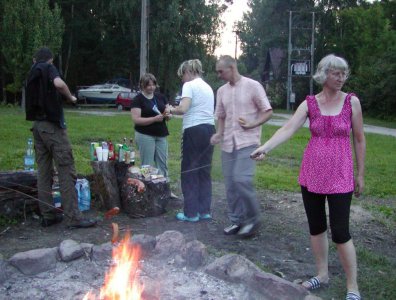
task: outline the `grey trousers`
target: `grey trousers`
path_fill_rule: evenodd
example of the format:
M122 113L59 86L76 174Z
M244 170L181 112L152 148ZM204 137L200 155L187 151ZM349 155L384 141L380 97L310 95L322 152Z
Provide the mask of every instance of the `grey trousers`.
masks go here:
M259 222L260 214L260 207L258 202L253 184L253 179L255 170L256 162L250 158L250 154L257 146L250 146L238 150L234 150L230 153L222 151L222 169L225 182L227 200L228 202L228 215L231 223L240 225Z
M143 134L135 131L135 139L139 150L141 165L149 165L154 166L158 169L160 173L166 177L168 177L168 169L167 165L168 151L168 145L166 137L159 137Z
M75 168L71 145L68 138L66 130L61 128L55 123L44 121L34 121L32 132L33 131L36 160L38 167L38 176L37 180L38 194L40 210L44 218L50 219L55 217L54 204L52 194L52 189L53 163L55 163L58 173L61 197L65 216L68 222L79 220L83 217L78 208L78 200L75 186L77 178L77 174Z

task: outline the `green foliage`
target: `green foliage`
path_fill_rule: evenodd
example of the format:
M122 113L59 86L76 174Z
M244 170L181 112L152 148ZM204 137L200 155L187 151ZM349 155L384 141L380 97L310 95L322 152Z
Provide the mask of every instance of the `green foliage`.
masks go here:
M88 85L108 80L117 77L130 78L136 87L139 79L141 0L101 0L97 1L89 0L88 1L62 2L62 12L67 23L64 45L63 56L67 58L69 46L71 51L67 81L72 88L78 85ZM187 59L197 58L201 60L206 74L212 66L212 54L218 42L218 31L221 26L220 15L225 10L224 1L216 0L207 1L203 0L165 0L163 1L150 1L149 16L149 61L148 70L156 76L162 92L172 95L181 88L181 82L176 73L179 64ZM74 14L70 13L74 4Z
M396 6L394 1L369 2L356 0L340 1L336 0L324 1L253 0L252 0L250 2L251 12L245 14L243 21L238 24L244 54L241 58L247 67L248 74L254 75L261 74L268 49L276 47L281 48L287 51L289 28L289 11L306 12L305 19L309 19L308 13L315 10L315 58L318 62L322 57L330 53L334 53L345 57L351 65L351 77L344 89L356 92L361 100L363 109L367 114L385 119L393 119L396 115L396 98L394 86L396 70L396 39L395 20ZM285 98L284 91L276 87L286 82L287 68L286 58L282 68L282 78L278 81L274 80L268 87L275 104L281 103L280 99ZM308 82L298 82L296 78L293 82L293 89L296 93L298 101L303 99L308 92ZM300 43L308 38L303 33L293 44ZM293 24L300 26L304 19L295 18Z
M7 216L0 215L0 228L1 228L5 227L9 225L13 225L18 224L18 220L13 218L5 217Z
M56 3L53 9L49 8L48 1L44 0L36 0L32 1L26 0L5 0L3 4L4 15L2 21L2 30L0 34L1 46L1 52L4 57L5 66L4 64L5 71L11 74L13 80L12 84L8 85L8 90L14 93L20 90L23 81L32 63L32 55L40 46L48 46L56 53L60 51L64 26L61 16L61 12Z
M361 99L363 109L371 115L377 116L386 119L396 115L396 92L394 88L394 83L396 80L396 30L392 29L390 25L390 20L386 18L383 6L378 3L367 8L360 7L341 11L338 15L339 22L336 27L339 34L334 36L333 47L346 55L344 56L351 62L352 70L352 77L348 85L349 88L357 93Z

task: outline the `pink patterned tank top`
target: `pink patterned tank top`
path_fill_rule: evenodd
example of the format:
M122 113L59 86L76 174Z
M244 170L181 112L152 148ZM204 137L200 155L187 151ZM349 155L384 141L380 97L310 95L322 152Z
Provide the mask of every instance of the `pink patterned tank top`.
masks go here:
M310 123L311 138L304 152L299 178L299 184L306 187L311 192L321 194L326 194L347 193L354 190L353 162L350 138L352 113L351 98L354 94L351 93L346 96L341 112L337 115L333 116L328 116L322 115L315 96L307 96L306 99L308 107L308 116Z

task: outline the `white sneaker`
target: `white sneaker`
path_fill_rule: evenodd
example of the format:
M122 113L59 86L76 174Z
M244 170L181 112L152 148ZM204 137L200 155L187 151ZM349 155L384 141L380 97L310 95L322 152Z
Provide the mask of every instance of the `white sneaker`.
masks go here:
M241 228L237 233L237 235L243 237L247 237L251 236L256 233L257 230L259 226L259 223L250 223L241 227Z
M235 224L231 224L231 225L223 229L225 235L231 235L235 234L239 231L241 227L240 226Z

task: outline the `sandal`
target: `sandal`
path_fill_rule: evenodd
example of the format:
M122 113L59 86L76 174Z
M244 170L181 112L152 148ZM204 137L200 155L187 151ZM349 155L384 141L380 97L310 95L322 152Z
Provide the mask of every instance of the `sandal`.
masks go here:
M318 277L312 277L312 278L308 280L303 282L302 284L307 290L311 291L317 289L321 287L321 282Z
M345 300L360 300L362 299L360 295L358 293L352 292L348 292L346 296Z

